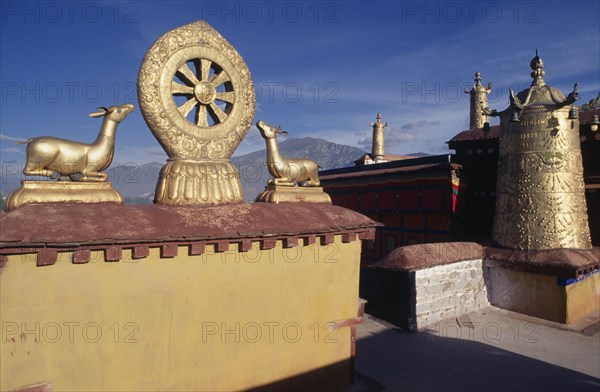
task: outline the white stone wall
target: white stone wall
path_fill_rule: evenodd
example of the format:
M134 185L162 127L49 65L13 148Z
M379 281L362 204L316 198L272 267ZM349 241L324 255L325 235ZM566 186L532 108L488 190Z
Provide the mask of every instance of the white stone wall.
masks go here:
M442 320L459 316L489 306L486 288L483 275L482 259L465 261L423 269L415 271L416 301L416 327L419 329L429 325L430 326Z

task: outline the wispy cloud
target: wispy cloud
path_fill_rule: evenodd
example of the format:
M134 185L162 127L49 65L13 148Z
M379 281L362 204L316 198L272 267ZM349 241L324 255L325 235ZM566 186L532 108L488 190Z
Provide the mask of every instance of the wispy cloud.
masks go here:
M16 147L10 147L6 148L1 148L0 151L4 152L9 153L25 154L25 151Z
M422 128L426 126L430 126L439 125L440 123L439 121L435 121L419 120L420 121L410 122L405 124L400 127L401 130L409 131L418 129Z
M16 137L0 133L0 141L20 142L22 142L27 140L19 137Z

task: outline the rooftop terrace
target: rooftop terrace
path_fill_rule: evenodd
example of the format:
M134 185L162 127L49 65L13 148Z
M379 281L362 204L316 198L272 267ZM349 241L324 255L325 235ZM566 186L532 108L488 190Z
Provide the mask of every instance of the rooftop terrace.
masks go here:
M590 317L571 327L508 311L491 306L486 309L463 316L457 319L443 321L426 330L418 332L406 332L386 322L367 315L357 329L356 381L354 385L345 392L370 391L598 391L600 387L600 315Z

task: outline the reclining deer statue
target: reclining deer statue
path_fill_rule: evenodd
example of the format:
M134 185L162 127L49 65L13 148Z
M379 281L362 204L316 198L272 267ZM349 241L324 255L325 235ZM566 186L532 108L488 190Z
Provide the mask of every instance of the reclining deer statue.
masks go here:
M269 180L268 185L282 185L293 186L297 184L307 186L320 186L318 174L319 165L315 161L308 159L303 159L299 158L293 159L285 159L280 155L276 138L276 134L288 134L283 130L269 125L262 121L258 121L256 125L262 136L266 141L267 151L267 166L270 173L274 178Z
M19 144L27 144L27 154L26 163L23 173L30 176L43 176L52 177L55 172L63 176L68 176L73 180L75 175L81 174L79 181L93 181L100 182L107 181L108 175L100 172L109 167L113 160L115 137L117 127L134 109L133 104L125 104L117 106L102 107L88 116L96 118L105 117L98 136L93 143L88 144L47 136L32 138Z

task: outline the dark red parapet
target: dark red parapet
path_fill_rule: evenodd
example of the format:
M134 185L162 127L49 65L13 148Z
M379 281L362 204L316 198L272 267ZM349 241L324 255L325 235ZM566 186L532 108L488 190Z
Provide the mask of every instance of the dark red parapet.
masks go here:
M42 383L28 386L16 389L15 392L52 392L52 387L50 383Z
M476 128L468 130L463 131L458 134L451 139L448 143L467 141L487 139L495 139L499 137L500 131L500 125L495 125L486 130L482 128Z
M293 203L286 204L254 203L223 205L208 207L179 207L155 205L135 206L107 203L93 205L87 204L50 203L26 205L11 211L0 213L0 254L21 253L51 248L74 250L85 248L105 249L105 252L115 250L116 257L122 247L133 247L137 254L146 254L145 246L161 246L163 253L170 255L175 252L174 243L188 243L193 251L204 243L213 243L226 250L228 243L239 243L247 248L248 240L274 241L278 239L285 240L287 245L297 243L298 237L344 234L349 238L350 233L355 233L354 238L372 238L376 222L354 211L328 204ZM86 262L80 253L76 253L76 262ZM49 258L47 264L53 264Z
M377 268L406 270L413 270L425 268L468 260L483 259L484 253L484 248L480 244L469 242L448 242L444 243L429 243L412 245L400 247L385 256L372 266Z
M600 247L594 247L590 250L564 249L556 249L532 251L523 251L492 247L485 247L485 254L487 264L516 270L557 276L567 278L578 278L582 276L596 271L600 269Z

